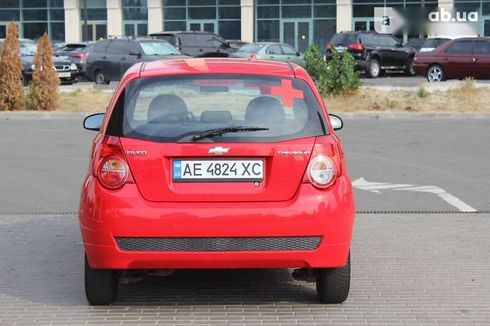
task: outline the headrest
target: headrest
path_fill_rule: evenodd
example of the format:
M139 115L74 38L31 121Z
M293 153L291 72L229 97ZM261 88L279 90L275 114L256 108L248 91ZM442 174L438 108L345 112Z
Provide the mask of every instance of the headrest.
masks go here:
M159 95L152 100L149 106L148 113L148 121L154 123L169 123L182 121L186 119L188 115L188 110L186 105L182 98L178 96L170 94L163 95Z
M245 114L245 121L254 123L267 122L276 124L282 122L286 120L286 116L282 105L278 99L274 97L270 96L260 96L253 99L248 105Z

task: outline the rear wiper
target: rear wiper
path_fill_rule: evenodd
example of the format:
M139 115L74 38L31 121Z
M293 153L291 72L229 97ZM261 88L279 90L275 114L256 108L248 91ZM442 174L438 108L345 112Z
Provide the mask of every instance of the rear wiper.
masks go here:
M255 127L233 126L235 127L228 127L220 128L205 130L199 133L199 134L192 137L192 140L195 141L205 138L213 137L227 133L245 132L262 131L269 130L269 128Z

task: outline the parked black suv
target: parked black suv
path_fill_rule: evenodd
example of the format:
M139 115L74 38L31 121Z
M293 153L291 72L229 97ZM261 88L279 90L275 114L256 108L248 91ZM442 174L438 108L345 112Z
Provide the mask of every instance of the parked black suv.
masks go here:
M167 41L146 38L136 39L123 38L121 39L110 39L97 41L93 47L93 50L86 59L86 75L89 80L93 80L98 84L109 84L110 81L116 80L120 80L126 71L134 64L138 62L146 62L161 59L169 59L185 57L171 45Z
M227 57L232 53L236 51L237 49L233 47L224 39L220 35L208 32L184 31L178 31L176 32L159 32L150 34L150 36L167 41L178 49L183 54L194 57Z
M341 52L346 50L350 52L356 61L359 68L365 71L368 76L372 78L376 78L388 70L403 70L408 76L413 74L412 66L414 56L416 51L410 47L404 47L398 39L392 35L382 34L366 31L360 31L356 32L343 32L335 34L326 47L327 51L327 62L332 56L332 49L334 46L337 51Z

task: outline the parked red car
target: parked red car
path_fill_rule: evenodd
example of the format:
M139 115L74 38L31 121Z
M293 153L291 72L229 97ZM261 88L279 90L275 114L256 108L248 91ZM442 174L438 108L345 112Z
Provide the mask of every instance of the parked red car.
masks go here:
M85 252L85 291L90 304L108 304L115 300L118 278L124 270L138 269L251 268L298 268L292 275L298 279L316 281L319 300L328 303L341 303L348 297L350 282L350 246L355 212L352 189L340 141L334 130L342 128L342 121L337 116L329 116L312 79L300 66L283 63L237 59L177 59L136 64L125 74L114 95L106 114L94 114L85 119L84 128L99 131L94 140L89 171L82 188L79 216Z
M418 52L414 59L413 68L416 74L426 76L429 82L439 82L448 79L462 79L466 77L472 77L478 79L490 79L490 38L486 37L462 38L446 42L442 45L433 51L427 52Z

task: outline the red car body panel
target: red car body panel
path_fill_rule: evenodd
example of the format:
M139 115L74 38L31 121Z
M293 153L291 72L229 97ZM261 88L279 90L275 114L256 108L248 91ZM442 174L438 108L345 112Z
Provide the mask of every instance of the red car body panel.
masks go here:
M207 153L210 143L160 143L120 137L120 142L124 151L143 150L148 154L144 157L126 155L133 181L116 190L104 189L91 168L82 187L79 215L82 237L87 258L92 268L103 269L221 268L240 268L339 267L345 265L349 254L355 211L352 188L345 163L342 147L330 124L327 120L329 135L269 143L211 143L234 148L233 152L219 158L242 157L263 158L265 162L265 182L256 187L251 183L172 183L169 168L172 158L193 157L215 157ZM327 111L313 81L305 71L298 66L275 62L226 59L188 59L137 64L128 70L119 85L109 106L103 126L94 140L94 148L104 136L109 117L114 109L116 99L132 79L171 75L200 74L236 74L271 75L303 79L311 88L325 115ZM321 237L320 245L315 250L287 251L198 251L124 251L119 248L115 239L119 237L168 238L233 237L292 237L313 236ZM304 178L311 154L315 152L316 144L321 144L325 154L337 160L338 174L334 183L326 189L318 189ZM309 154L300 156L285 156L273 155L279 151L303 151Z
M478 37L480 38L462 38L449 41L432 51L426 52L418 52L414 58L413 67L416 75L426 76L428 71L429 67L436 64L442 66L447 79L462 79L466 77L471 77L485 79L490 79L490 54L462 53L455 54L446 52L447 49L456 42L461 41L475 42L478 41L490 42L490 38Z
M264 159L267 182L261 183L259 187L250 182L246 183L236 183L231 187L223 186L223 183L189 183L173 182L171 174L171 159L184 159L188 157L208 157L209 143L174 144L160 143L131 139L121 139L122 146L126 151L135 150L142 150L146 152L147 156L128 156L128 162L132 169L134 179L143 198L150 201L168 201L172 202L189 201L197 201L208 202L217 200L222 201L282 201L291 199L296 192L297 185L301 182L310 157L306 155L295 157L274 155L279 151L312 151L314 140L313 138L302 139L275 143L255 143L251 144L219 143L224 147L233 148L233 154L225 158L242 157ZM171 187L159 187L164 184L169 184ZM282 171L288 171L287 175Z

